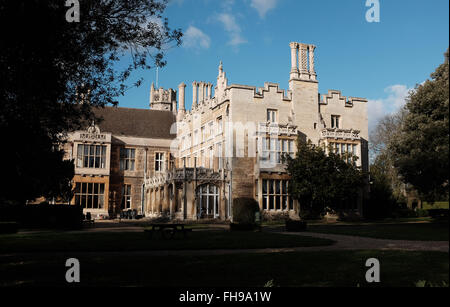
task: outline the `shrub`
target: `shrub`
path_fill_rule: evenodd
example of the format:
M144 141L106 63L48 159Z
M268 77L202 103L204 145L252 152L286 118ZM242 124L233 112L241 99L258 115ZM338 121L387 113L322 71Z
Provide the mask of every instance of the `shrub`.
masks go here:
M428 217L430 215L428 211L429 210L423 209L416 209L417 218L418 217Z
M417 213L413 210L406 208L404 209L397 209L397 210L393 212L392 216L395 218L412 218L417 217Z
M448 216L449 210L450 209L429 209L428 211L430 216L435 219L448 219L449 215Z
M301 209L303 210L300 210L299 216L301 220L320 220L323 218L323 214L322 214L319 212L314 211L306 209Z
M262 220L265 222L275 222L284 221L289 218L289 213L287 212L273 212L263 211L262 216Z
M239 224L255 224L255 213L259 211L259 205L257 201L252 198L234 198L233 201L233 222Z
M293 220L288 219L285 223L286 229L286 231L292 232L296 232L305 231L307 227L307 223L305 221Z

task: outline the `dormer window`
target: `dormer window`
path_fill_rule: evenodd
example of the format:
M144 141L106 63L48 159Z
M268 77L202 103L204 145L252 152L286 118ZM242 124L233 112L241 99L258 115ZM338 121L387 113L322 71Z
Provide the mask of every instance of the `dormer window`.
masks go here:
M271 109L267 109L267 121L272 123L276 123L277 121L277 110Z
M338 115L331 115L331 128L340 128L340 116Z

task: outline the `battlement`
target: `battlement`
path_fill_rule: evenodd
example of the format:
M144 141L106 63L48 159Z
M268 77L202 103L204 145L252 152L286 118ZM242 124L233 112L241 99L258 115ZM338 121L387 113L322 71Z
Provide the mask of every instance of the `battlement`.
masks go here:
M328 93L323 95L321 93L320 97L319 104L323 105L327 105L334 100L340 102L346 107L353 107L355 101L356 102L368 102L368 100L364 98L354 97L350 97L342 96L342 95L341 91L337 90L328 90Z
M176 113L177 111L177 101L176 96L177 92L170 88L170 89L166 90L161 87L159 89L155 89L153 82L151 86L150 97L150 108L156 110L166 111L170 111Z

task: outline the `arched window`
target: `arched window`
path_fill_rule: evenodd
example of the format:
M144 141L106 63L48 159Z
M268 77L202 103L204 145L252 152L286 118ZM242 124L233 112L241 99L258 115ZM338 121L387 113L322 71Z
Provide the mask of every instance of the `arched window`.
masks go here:
M212 184L205 184L197 187L197 214L198 218L219 218L219 191L218 187Z

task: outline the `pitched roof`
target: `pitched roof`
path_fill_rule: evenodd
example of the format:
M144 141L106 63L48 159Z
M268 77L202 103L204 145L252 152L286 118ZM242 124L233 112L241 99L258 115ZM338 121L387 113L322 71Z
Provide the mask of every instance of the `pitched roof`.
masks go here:
M177 136L174 134L170 134L171 125L176 122L176 118L175 114L169 111L165 111L116 107L94 108L94 114L102 120L97 123L101 131L112 133L114 135L119 135L139 137L165 139L173 139Z

